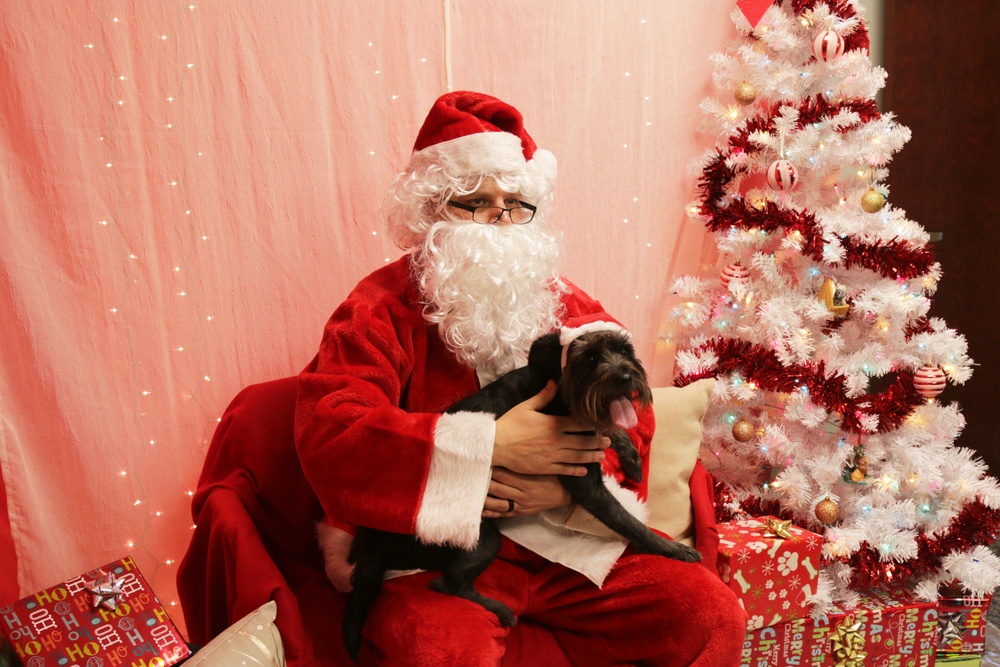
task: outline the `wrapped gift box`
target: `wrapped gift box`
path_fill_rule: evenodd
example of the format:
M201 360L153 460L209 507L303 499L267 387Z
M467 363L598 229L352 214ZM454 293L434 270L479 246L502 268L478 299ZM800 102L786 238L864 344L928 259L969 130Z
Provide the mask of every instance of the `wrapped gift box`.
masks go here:
M943 653L939 653L936 661L936 665L951 667L981 667L982 663L982 656L978 654L969 654Z
M740 667L764 667L776 665L806 665L813 667L844 665L860 666L883 665L930 666L934 664L937 643L938 603L919 601L903 591L864 591L857 607L850 610L834 607L826 614L783 622L774 626L756 629L748 632Z
M942 652L974 654L985 652L985 634L987 626L987 613L993 596L986 596L982 598L965 597L945 592L940 601L939 614L940 641L938 650Z
M168 667L191 655L188 646L131 559L126 557L0 608L0 632L6 635L26 665L72 666L77 665L103 665L107 667Z
M781 621L809 616L811 606L808 601L816 591L823 537L768 516L719 524L720 542L718 564L721 577L734 591L750 617L749 626L750 630L777 624ZM768 530L769 523L774 530Z

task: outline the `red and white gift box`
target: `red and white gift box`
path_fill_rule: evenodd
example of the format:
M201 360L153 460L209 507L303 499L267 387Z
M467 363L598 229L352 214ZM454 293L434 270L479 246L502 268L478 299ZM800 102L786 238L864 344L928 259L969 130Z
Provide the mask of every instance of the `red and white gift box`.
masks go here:
M0 608L0 632L6 636L27 667L46 666L101 665L105 667L168 667L188 657L191 651L130 557L126 557Z
M816 591L823 537L780 521L790 537L782 538L767 529L768 521L778 521L773 517L759 517L740 521L732 521L719 525L720 542L718 564L720 576L734 591L750 618L749 630L774 625L782 621L808 616L811 609L810 598Z

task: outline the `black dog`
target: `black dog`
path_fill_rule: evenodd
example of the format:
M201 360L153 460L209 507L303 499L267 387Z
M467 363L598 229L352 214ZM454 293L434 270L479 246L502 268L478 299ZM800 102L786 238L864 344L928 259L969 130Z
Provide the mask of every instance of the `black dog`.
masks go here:
M652 400L645 373L627 336L612 331L587 332L571 343L563 364L563 352L557 333L548 334L536 340L531 347L527 366L509 373L445 410L449 413L464 411L489 412L497 417L541 391L550 379L559 382L558 395L543 412L548 414L571 415L579 422L591 425L595 432L609 437L626 476L640 482L642 475L639 455L624 429L636 425L633 399L646 408ZM378 595L388 569L442 570L443 576L430 582L434 590L468 599L495 613L505 627L517 623L513 612L504 604L480 594L472 585L498 554L502 537L494 520L483 520L478 545L472 550L420 543L414 536L358 527L348 558L356 566L351 578L352 586L343 622L344 643L350 655L357 661L361 644L363 626ZM559 476L574 502L629 541L636 551L692 562L702 558L694 548L660 537L622 507L604 484L600 463L590 463L584 477Z

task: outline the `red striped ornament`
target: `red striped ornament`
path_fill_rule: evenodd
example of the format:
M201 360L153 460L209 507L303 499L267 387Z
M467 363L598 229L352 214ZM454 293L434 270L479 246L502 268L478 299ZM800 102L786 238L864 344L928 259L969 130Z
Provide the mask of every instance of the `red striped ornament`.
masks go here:
M798 181L797 171L794 166L788 160L780 159L773 162L770 166L767 173L767 180L770 187L775 190L784 191L788 191L794 188Z
M942 392L946 386L946 377L944 372L940 368L932 366L923 366L914 374L914 386L917 392L922 396L926 398L934 398Z
M741 280L745 281L749 280L750 274L749 270L738 261L725 267L720 275L723 286L728 289L729 283L733 280Z
M843 54L845 50L845 39L833 30L826 30L818 34L813 41L812 49L813 53L817 60L829 62Z

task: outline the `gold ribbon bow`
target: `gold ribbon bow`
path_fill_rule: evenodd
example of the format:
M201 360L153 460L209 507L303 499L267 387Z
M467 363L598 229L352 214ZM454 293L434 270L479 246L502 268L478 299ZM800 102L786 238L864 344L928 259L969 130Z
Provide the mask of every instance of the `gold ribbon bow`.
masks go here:
M867 654L864 650L864 634L862 630L863 623L855 620L852 614L836 628L835 634L831 639L835 663L835 667L863 667Z
M784 521L773 518L768 518L765 526L762 530L763 534L768 537L772 537L782 539L789 539L793 537L789 530L792 523L791 519Z

